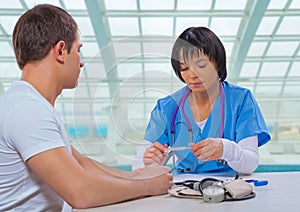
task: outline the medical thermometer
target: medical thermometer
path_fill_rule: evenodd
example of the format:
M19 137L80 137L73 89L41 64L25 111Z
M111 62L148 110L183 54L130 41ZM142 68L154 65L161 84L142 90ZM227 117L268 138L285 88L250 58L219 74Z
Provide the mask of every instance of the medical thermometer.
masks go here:
M192 148L189 146L181 146L179 147L170 147L165 150L168 152L174 151L178 151L190 149Z

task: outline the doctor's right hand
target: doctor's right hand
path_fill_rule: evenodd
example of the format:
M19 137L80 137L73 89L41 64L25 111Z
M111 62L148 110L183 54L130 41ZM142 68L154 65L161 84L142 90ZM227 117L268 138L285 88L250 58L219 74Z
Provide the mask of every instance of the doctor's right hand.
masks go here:
M158 142L154 142L151 146L146 149L143 157L143 161L146 167L147 166L152 164L156 164L163 165L168 155L166 148L169 146L166 144L163 145Z

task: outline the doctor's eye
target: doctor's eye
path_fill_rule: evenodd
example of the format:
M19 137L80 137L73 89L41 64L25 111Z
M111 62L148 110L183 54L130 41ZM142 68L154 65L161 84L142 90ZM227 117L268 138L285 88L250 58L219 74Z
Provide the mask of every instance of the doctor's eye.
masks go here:
M180 72L183 72L188 70L188 67L184 67L186 68L180 68Z
M207 64L205 61L205 63L201 62L203 63L198 63L198 67L201 69L202 69L206 68Z
M189 67L185 65L182 64L180 67L180 70L178 71L183 72L189 70Z
M185 63L180 63L179 70L181 72L187 71L189 68Z

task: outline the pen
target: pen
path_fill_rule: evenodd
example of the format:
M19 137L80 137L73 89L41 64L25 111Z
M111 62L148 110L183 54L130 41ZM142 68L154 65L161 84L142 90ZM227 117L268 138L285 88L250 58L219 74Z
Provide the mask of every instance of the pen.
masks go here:
M244 180L249 183L254 183L254 186L263 186L268 184L268 180L255 180L252 179L248 180Z
M166 152L177 151L186 150L192 148L189 146L182 146L178 147L170 147L166 149Z

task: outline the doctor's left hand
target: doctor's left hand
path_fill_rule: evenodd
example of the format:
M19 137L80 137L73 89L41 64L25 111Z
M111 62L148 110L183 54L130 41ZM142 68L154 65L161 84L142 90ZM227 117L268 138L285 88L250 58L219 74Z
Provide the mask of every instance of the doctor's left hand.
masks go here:
M204 140L195 144L190 144L191 148L191 150L195 156L196 157L203 161L216 160L221 158L223 153L223 143L221 139L222 138L208 138Z
M158 142L154 142L151 146L146 149L143 157L143 161L146 166L148 165L155 164L163 165L167 157L168 153L166 152L166 148L169 146L166 144L163 145Z

